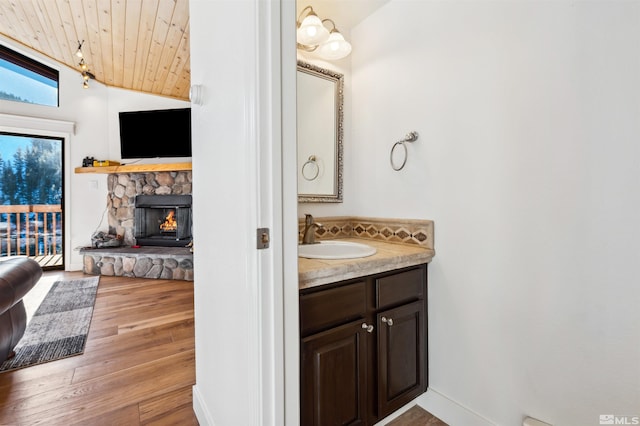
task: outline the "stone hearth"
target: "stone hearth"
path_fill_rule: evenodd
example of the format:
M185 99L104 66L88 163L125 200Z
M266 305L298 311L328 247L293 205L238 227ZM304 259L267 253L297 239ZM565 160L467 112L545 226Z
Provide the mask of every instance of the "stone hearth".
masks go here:
M95 275L120 276L157 279L169 279L193 281L193 256L188 248L176 247L143 247L139 248L125 247L98 249L85 248L80 251L83 255L83 271L88 274Z

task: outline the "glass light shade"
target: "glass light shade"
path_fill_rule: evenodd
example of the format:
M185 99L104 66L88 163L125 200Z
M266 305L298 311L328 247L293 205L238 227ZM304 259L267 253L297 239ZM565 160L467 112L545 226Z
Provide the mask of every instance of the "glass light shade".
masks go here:
M304 45L317 45L322 43L328 39L330 35L329 32L319 19L316 14L309 14L302 22L300 26L297 30L297 42Z
M340 32L334 29L331 33L328 40L320 45L316 51L319 56L325 59L330 59L332 60L344 58L350 54L352 49L351 45L344 38Z

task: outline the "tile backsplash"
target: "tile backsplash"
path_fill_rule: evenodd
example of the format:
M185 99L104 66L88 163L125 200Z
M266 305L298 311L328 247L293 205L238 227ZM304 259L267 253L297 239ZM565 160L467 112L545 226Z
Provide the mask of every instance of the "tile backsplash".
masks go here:
M316 239L328 239L351 238L353 237L370 239L393 243L418 245L430 249L434 249L434 225L432 220L398 219L355 217L314 217L314 221L324 226L315 230ZM305 221L304 218L299 218L299 237L301 241Z

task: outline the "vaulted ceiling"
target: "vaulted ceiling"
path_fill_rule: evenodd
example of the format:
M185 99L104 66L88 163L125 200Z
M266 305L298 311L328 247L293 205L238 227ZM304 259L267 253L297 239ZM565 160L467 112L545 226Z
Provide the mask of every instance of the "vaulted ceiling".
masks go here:
M189 0L0 0L0 34L34 50L58 62L78 71L79 85L82 81L76 53L79 41L84 43L82 49L86 64L96 80L106 85L181 99L188 100L190 84L190 55ZM333 18L341 31L346 31L389 0L297 0L298 11L311 4L321 16Z
M181 99L188 100L190 81L189 12L189 0L0 0L0 34L71 68L78 70L78 85L82 82L76 54L79 42L84 41L82 51L89 70L96 80L106 85Z

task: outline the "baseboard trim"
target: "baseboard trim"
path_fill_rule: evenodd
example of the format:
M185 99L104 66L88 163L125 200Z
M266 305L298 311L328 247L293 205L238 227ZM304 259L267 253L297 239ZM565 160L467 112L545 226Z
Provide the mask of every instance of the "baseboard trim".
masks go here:
M412 402L410 407L416 404L428 411L446 423L453 426L459 425L472 426L496 426L496 424L469 408L463 405L433 388L429 388L426 392Z
M82 271L83 269L83 264L81 263L69 263L65 265L65 271Z
M193 402L193 409L197 419L200 426L215 426L215 425L209 412L204 403L197 387L197 385L192 386Z
M412 407L418 405L451 426L457 426L461 425L468 426L495 426L497 425L481 415L466 407L434 389L430 388L426 392L412 401L385 418L374 426L383 426L401 415Z

